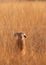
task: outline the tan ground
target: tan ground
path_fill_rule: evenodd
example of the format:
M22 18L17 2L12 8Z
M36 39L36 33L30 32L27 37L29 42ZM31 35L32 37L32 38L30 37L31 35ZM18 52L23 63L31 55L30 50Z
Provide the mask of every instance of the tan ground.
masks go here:
M25 2L21 3L23 2L19 3L20 2L16 3L0 3L0 65L46 65L46 3L44 2L45 3L41 2L43 3L39 2ZM18 51L20 50L16 48L15 37L14 38L14 33L19 32L17 31L21 31L25 33L26 33L27 37L26 42L26 52L25 56L22 56L21 52Z

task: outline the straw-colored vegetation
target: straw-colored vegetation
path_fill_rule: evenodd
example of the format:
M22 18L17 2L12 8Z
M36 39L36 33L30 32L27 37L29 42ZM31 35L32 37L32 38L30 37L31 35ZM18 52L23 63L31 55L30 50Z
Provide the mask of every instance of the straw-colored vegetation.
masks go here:
M17 2L19 3L0 3L0 65L46 65L46 3L41 2L37 3L39 2L22 2L24 3ZM25 44L26 43L25 47L26 45L26 53L23 57L22 55L16 47L18 47L16 45L16 41L14 35L15 32L16 32L20 31L26 33L27 37Z

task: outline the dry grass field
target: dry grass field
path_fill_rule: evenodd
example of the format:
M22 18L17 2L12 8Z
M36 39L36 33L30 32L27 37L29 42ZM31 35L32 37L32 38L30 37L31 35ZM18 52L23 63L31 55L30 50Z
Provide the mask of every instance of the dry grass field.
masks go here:
M44 2L45 3L41 2L17 2L19 3L15 2L17 3L0 3L0 65L46 65L46 3ZM23 32L27 35L26 42L26 52L25 50L26 54L24 55L22 55L20 51L18 51L20 50L16 48L16 42L15 44L16 40L15 42L14 32L15 33L20 31Z
M38 1L42 1L42 2L46 1L46 0L0 0L0 2L25 2L30 1L28 2L32 1L34 2Z

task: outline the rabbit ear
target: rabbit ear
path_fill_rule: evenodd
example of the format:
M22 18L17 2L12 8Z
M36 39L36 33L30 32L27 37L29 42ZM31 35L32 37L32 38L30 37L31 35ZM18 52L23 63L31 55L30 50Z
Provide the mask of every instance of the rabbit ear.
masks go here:
M25 39L27 37L25 33L24 35Z

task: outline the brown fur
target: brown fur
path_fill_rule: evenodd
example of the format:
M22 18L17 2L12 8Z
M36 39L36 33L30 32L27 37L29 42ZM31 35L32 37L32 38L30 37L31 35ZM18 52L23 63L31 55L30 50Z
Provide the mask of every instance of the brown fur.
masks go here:
M23 53L21 54L25 54L25 39L26 35L25 34L20 32L21 33L16 33L14 34L16 38L16 44L18 48L20 51L21 52Z

